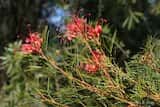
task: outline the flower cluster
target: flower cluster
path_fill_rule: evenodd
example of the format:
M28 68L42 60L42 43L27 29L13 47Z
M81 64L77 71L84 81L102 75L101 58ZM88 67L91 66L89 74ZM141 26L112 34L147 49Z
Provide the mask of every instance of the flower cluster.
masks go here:
M41 52L42 40L43 42L42 38L39 37L39 33L37 32L33 32L35 33L30 33L28 37L26 39L24 44L22 44L21 49L21 51L25 54L36 53L40 53Z
M88 72L91 73L95 73L100 69L101 63L103 60L103 54L100 52L96 50L92 50L91 53L92 57L91 55L91 59L90 63L88 63L84 64L83 69Z
M87 37L90 39L94 38L95 37L99 37L102 32L102 28L101 25L96 25L94 29L92 26L88 26L88 28L87 35L88 33Z
M83 36L88 39L90 39L94 38L99 37L102 32L102 28L100 24L98 24L94 27L88 24L86 19L82 18L80 18L77 16L73 16L71 22L67 24L66 28L66 32L65 34L68 40L72 40L72 39L77 37L78 36Z

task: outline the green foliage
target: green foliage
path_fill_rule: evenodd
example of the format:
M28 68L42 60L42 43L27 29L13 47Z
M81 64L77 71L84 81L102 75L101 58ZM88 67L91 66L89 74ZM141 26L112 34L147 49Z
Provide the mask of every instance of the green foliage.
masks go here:
M159 15L160 13L160 2L158 1L156 1L155 6L152 6L152 13L156 15Z
M3 88L3 97L5 97L1 101L4 107L19 107L23 106L34 107L38 106L47 107L57 106L68 107L68 106L75 107L79 106L82 107L108 107L106 106L112 107L113 106L124 107L128 105L143 106L147 107L150 106L159 106L160 104L159 100L160 96L160 85L159 60L159 56L157 56L157 51L154 51L159 47L158 43L159 39L155 43L153 39L149 39L143 52L136 55L129 61L125 63L125 67L121 68L115 64L113 58L106 55L104 59L106 67L100 70L95 74L89 74L84 70L79 67L80 62L87 62L87 59L90 58L90 53L88 49L88 46L92 48L102 50L110 46L106 52L112 56L114 48L123 49L122 45L115 45L119 44L118 40L116 36L116 31L113 33L109 32L109 27L104 27L105 30L109 35L102 35L101 41L103 45L96 44L94 41L90 40L86 42L81 38L74 39L72 42L66 43L64 45L58 42L57 42L59 38L55 37L49 40L48 38L52 36L46 28L42 34L45 41L43 45L44 56L38 55L26 55L19 51L20 50L21 42L16 42L8 46L4 54L1 58L3 61L3 66L6 70L9 78L8 83ZM103 72L108 72L111 77L106 77ZM106 38L110 38L109 34L110 35L113 35L111 39L106 39L102 36L106 36ZM106 46L105 46L103 41L106 41Z
M34 88L39 86L38 82L37 82L41 76L40 74L36 76L36 72L32 73L33 69L40 69L41 67L36 66L32 66L33 62L35 65L39 58L36 57L30 56L25 57L19 50L21 45L21 40L20 42L16 42L13 44L9 44L9 45L5 50L4 56L0 57L3 61L2 66L3 64L3 69L6 69L6 72L8 76L8 83L9 85L6 84L3 88L2 91L3 92L1 97L1 103L4 104L2 107L19 107L24 106L29 107L32 105L38 106L40 103L31 97L32 93L34 92ZM34 60L32 60L32 57L33 57ZM28 64L25 62L29 62Z
M129 10L129 15L126 16L128 16L123 23L122 26L128 28L126 29L131 30L135 25L136 24L140 23L140 19L144 18L142 13L140 12L134 12L131 10Z
M146 28L150 30L152 29L151 24L148 20L150 17L159 15L159 3L158 1L150 7L147 0L143 1L139 0L101 0L97 1L93 0L92 3L98 3L98 11L93 11L96 16L100 17L103 15L109 19L109 24L103 27L103 32L98 41L87 40L86 42L83 38L77 38L72 41L63 41L59 42L59 35L53 34L46 26L40 35L43 39L42 52L41 54L22 54L21 49L22 42L18 41L10 44L5 48L5 51L0 58L2 61L2 68L6 73L8 78L7 81L1 90L0 103L2 107L75 107L124 107L128 106L139 107L156 107L160 106L160 39L150 36L142 50L131 57L132 50L127 50L124 42L122 42L119 36L129 36L134 30L135 37L141 34L140 30L145 31ZM91 56L90 49L99 50L104 54L104 61L97 73L88 73L83 67L83 63L87 63ZM86 8L85 4L91 3L88 0L80 2L78 0L74 3L72 2L73 7L83 5L87 12L91 8L87 4ZM56 0L63 7L65 2ZM128 59L126 60L118 60L124 56ZM31 3L26 1L25 6L29 5ZM18 14L22 14L23 11L19 11ZM122 67L119 63L125 63ZM144 4L144 8L139 8ZM123 34L120 30L124 30ZM145 13L149 14L147 17ZM25 5L21 5L22 8ZM28 16L32 18L32 15ZM139 25L146 25L142 26Z

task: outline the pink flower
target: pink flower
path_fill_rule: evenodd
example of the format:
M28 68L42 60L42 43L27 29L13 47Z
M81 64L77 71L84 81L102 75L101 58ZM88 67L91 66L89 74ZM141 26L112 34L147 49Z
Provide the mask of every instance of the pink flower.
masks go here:
M98 66L102 60L102 53L100 53L100 52L96 50L92 50L91 52L92 56L91 58L93 62L97 64Z
M78 16L73 16L71 22L67 24L66 28L66 32L65 34L68 40L72 40L72 39L77 37L78 36L83 36L88 39L90 39L94 38L99 37L102 32L102 28L100 24L99 26L99 24L94 27L93 27L87 23L86 19L77 17Z
M33 32L35 33L31 33L30 32L29 37L27 37L24 44L22 44L21 51L25 53L25 54L36 53L40 53L41 51L41 46L43 41L42 38L39 37L39 33L37 32Z
M37 32L33 32L35 33L30 33L28 38L26 38L25 42L28 43L32 43L36 41L42 42L42 38L39 37L39 33Z
M95 34L96 36L100 36L101 32L102 34L102 29L101 25L96 25L95 30Z
M21 49L21 51L25 54L29 54L33 52L33 48L31 44L22 44Z
M99 70L102 65L101 64L103 63L101 63L103 59L102 57L102 53L97 50L92 50L91 52L92 56L91 57L91 61L88 63L83 64L81 67L87 72L91 73L95 73Z
M88 26L87 35L88 39L91 39L95 37L95 33L96 33L94 28L92 26Z
M84 66L84 70L90 73L96 73L98 71L99 67L95 64L85 64Z
M92 26L88 26L88 38L91 39L97 37L99 37L102 32L102 28L101 25L96 25L94 29Z
M72 20L71 22L67 24L66 29L66 34L64 35L66 35L68 40L72 40L72 39L77 37L77 36L82 34L85 30L85 28L86 20L82 18L76 17L78 16L74 16L73 15Z

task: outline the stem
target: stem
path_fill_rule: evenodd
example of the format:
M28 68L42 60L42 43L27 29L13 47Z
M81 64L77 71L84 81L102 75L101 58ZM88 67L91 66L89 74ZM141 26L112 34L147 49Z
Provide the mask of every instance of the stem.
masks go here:
M110 92L105 91L95 87L89 84L84 81L82 81L69 75L68 73L61 68L57 66L56 62L55 61L50 59L47 57L42 53L41 56L42 54L42 58L49 62L51 65L66 77L71 80L75 82L80 86L84 88L89 90L90 91L95 93L100 96L109 96L110 95L111 97L117 100L121 101L130 105L134 105L136 107L137 107L136 104L134 104L134 103L127 100L123 98L118 97L111 95L110 94ZM60 104L59 103L55 103L54 99L52 102L52 103L56 104ZM65 106L63 107L67 107L69 106Z
M102 96L106 96L109 95L108 92L104 92L104 91L97 88L89 84L84 81L82 81L69 75L69 74L62 69L56 65L55 61L48 58L43 54L42 53L42 58L43 58L47 61L56 69L61 72L64 76L73 81L74 81L79 85L86 89L91 90L89 91L94 92L101 96L102 94Z
M43 102L46 102L53 105L53 106L56 105L62 107L69 107L69 106L62 104L56 101L52 98L51 99L47 98L44 94L42 94L39 90L38 93L42 99Z

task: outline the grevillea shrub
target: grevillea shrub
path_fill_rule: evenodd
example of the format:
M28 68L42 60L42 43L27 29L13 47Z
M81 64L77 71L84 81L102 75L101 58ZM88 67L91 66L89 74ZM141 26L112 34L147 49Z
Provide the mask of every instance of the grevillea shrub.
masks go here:
M124 67L119 67L116 63L112 55L118 48L124 54L127 52L125 51L116 37L116 32L112 33L113 30L109 28L104 19L94 23L90 23L87 19L83 17L73 16L66 26L66 31L61 35L55 35L49 34L47 26L42 33L34 32L30 32L24 41L16 42L13 44L9 44L4 54L1 58L3 61L3 66L9 76L8 83L4 86L1 101L4 107L150 107L154 106L156 107L160 106L160 63L157 49L160 45L156 45L160 40L151 38L147 41L146 48L142 52L136 55L127 62L126 61ZM158 42L152 42L156 40Z

